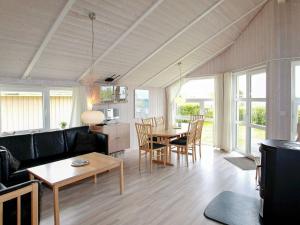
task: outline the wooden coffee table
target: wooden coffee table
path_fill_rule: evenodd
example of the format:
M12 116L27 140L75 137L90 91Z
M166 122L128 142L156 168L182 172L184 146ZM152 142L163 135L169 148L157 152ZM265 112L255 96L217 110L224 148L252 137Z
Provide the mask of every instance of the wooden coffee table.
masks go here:
M60 225L59 210L59 188L63 187L67 185L71 184L89 177L94 177L94 183L98 182L97 181L97 174L99 174L115 168L120 168L120 194L122 194L124 190L124 183L123 160L115 158L99 153L94 152L88 154L82 155L75 157L46 164L30 168L28 170L31 179L39 179L53 190L54 200L54 225ZM89 161L88 165L81 167L74 167L70 165L74 159L84 159Z

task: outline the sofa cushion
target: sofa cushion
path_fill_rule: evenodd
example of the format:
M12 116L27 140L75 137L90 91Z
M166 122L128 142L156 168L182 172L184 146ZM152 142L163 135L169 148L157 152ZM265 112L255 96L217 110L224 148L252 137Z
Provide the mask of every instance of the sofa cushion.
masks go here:
M78 132L76 138L76 145L74 149L74 152L78 153L79 152L88 152L97 151L97 135L95 134L90 134Z
M77 133L81 132L82 133L88 133L89 131L89 127L87 126L81 126L83 127L78 127L66 129L65 128L64 132L66 143L67 151L73 151L75 147L76 143L76 137Z
M0 150L5 150L7 153L7 157L9 169L10 172L14 172L18 170L20 166L20 161L15 158L10 152L8 149L3 146L0 146Z
M104 153L104 154L108 155L108 135L103 133L96 133L97 137L97 152Z
M62 155L66 152L66 148L64 138L63 131L54 131L50 132L46 132L33 134L34 150L35 148L36 155L38 159L39 159L51 156Z
M25 135L17 135L2 137L0 139L0 146L3 146L7 148L14 157L20 161L30 160L35 158L35 154L33 146L32 136L31 134L27 134Z
M20 166L20 169L26 169L28 168L37 166L42 165L48 163L54 162L60 160L66 159L71 157L70 155L64 154L61 154L57 155L51 156L40 158L37 160L30 160L22 162Z
M178 145L182 145L182 146L186 145L187 141L187 138L183 137L181 138L179 138L174 140L169 143L171 144Z

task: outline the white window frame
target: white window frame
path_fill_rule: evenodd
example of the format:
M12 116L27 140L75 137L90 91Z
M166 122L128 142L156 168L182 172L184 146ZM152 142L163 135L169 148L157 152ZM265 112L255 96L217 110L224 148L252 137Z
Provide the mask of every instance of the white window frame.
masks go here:
M201 109L203 110L199 113L205 115L204 108L204 103L207 102L213 102L214 108L214 112L213 117L212 119L208 118L205 118L205 121L208 121L213 122L213 139L215 138L216 130L216 107L215 96L211 98L189 98L185 99L185 102L188 103L198 103L200 107L200 111ZM214 90L216 87L216 76L214 75L206 75L208 76L197 77L185 78L185 81L183 85L190 81L197 80L206 80L210 79L214 80ZM172 105L173 109L172 108L174 117L172 117L175 123L176 119L180 119L177 114L177 107L178 107L175 101L174 101ZM185 119L189 119L191 118L187 118Z
M295 61L291 63L291 129L290 138L291 140L295 140L295 138L297 135L297 124L298 120L297 109L299 105L300 107L300 97L297 98L296 96L295 85L295 80L296 72L295 70L296 66L300 66L300 61Z
M148 117L150 117L151 113L151 107L150 103L151 105L150 97L151 99L151 94L149 89L143 88L137 88L135 89L134 90L134 100L133 98L134 104L134 118L137 119L142 119ZM149 112L148 115L145 115L141 117L139 116L137 116L136 111L136 91L148 91L149 97L148 99L149 103L149 110L148 108Z
M251 128L261 129L266 131L267 125L265 126L253 124L251 122L251 102L263 102L267 103L267 98L251 98L251 76L255 74L262 73L266 73L266 79L267 77L267 71L265 66L261 67L255 68L244 71L234 73L233 80L233 98L232 107L233 111L232 116L233 121L232 126L232 137L233 149L243 154L243 150L238 149L237 144L237 125L241 125L245 126L246 130L246 144L245 148L246 155L251 156ZM246 98L239 98L237 94L237 78L242 75L246 75ZM237 108L238 102L245 102L246 106L245 121L238 121L237 116ZM267 114L267 106L266 108L266 116Z
M13 133L18 134L26 132L32 132L38 130L50 130L50 90L74 90L70 87L57 87L59 86L53 87L43 87L23 86L6 86L0 85L0 91L15 91L34 92L40 92L42 93L43 101L42 113L43 123L43 127L39 129L33 129L17 131ZM0 122L0 131L1 129L1 120ZM0 107L0 110L1 112L1 108ZM0 106L1 107L1 103Z
M215 99L213 98L195 98L191 99L185 99L186 103L198 103L200 107L200 114L205 114L204 107L204 103L207 102L213 102L214 104L214 118L212 119L205 118L205 120L214 122L215 124Z
M207 121L212 121L215 125L215 99L214 97L212 98L189 98L185 99L185 102L188 103L199 103L200 109L204 109L204 102L208 101L212 101L214 104L214 118L212 119L208 119L206 118ZM216 86L216 76L212 75L206 75L208 76L197 77L185 78L185 81L183 85L182 86L186 83L190 81L197 80L204 80L213 79L214 81L214 89ZM177 106L175 102L175 100L173 104L173 105L175 109L173 118L175 119L177 115L176 116L177 110ZM202 114L204 114L204 111L203 111L199 113Z

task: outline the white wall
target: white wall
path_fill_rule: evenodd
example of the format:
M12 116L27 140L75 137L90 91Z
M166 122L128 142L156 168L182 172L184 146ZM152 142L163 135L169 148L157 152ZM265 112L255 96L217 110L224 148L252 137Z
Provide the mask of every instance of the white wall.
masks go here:
M248 26L231 47L220 55L197 69L188 75L191 76L197 76L203 74L215 74L222 73L226 71L232 71L239 70L246 67L264 63L275 55L274 49L276 44L274 26L275 26L274 19L275 18L274 11L274 1L270 0L264 7L256 16L250 23Z
M114 104L110 104L110 107L117 108L119 109L120 113L120 117L119 121L121 122L130 123L130 135L131 139L130 141L131 145L131 149L137 149L137 142L135 126L135 122L142 122L138 119L134 119L134 87L128 87L128 102L126 103ZM166 110L165 93L165 89L163 88L143 88L145 87L139 89L146 89L150 91L150 117L155 116L165 116ZM93 108L98 109L107 107L107 105L98 105Z
M300 17L300 0L289 0L282 4L278 4L277 0L270 0L251 22L245 30L230 48L223 53L197 69L188 75L190 77L201 76L209 74L214 74L239 71L258 66L265 65L267 70L267 138L290 139L291 109L291 61L296 60L300 60L300 31L299 27Z

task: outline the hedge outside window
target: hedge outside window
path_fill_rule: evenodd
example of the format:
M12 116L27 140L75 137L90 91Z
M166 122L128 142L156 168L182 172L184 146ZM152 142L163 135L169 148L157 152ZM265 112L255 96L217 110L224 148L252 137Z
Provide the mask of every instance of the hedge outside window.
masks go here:
M203 127L202 136L202 144L213 145L214 131L214 115L215 111L214 107L214 78L202 78L200 79L190 80L185 83L182 87L180 93L186 101L185 103L176 105L176 111L175 120L178 125L184 126L188 126L188 124L192 115L196 115L203 114L205 117L205 122Z

